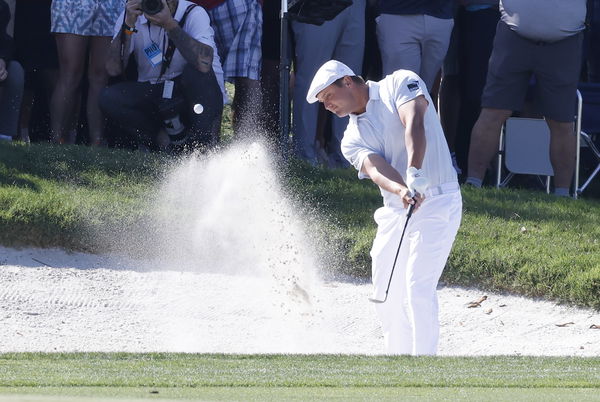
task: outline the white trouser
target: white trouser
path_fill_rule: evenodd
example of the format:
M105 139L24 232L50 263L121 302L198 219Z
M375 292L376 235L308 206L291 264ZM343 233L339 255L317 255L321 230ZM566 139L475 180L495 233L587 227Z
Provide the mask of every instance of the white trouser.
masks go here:
M293 94L293 124L294 142L297 156L303 159L316 162L315 144L319 104L310 104L305 100L308 90L316 72L326 61L333 59L343 62L357 75L361 74L363 60L365 27L365 0L354 0L352 5L347 8L332 20L324 23L320 26L293 21L291 25L294 33L295 41L296 67ZM338 160L344 161L340 148L340 143L345 129L348 123L348 117L342 118L332 115L333 127L332 149Z
M454 23L453 19L442 19L426 15L401 15L381 14L377 19L377 36L382 58L383 75L388 75L399 69L404 69L412 71L419 75L426 85L430 92L436 77L440 69L448 49L451 34Z
M427 197L416 213L410 218L398 257L386 303L375 304L385 338L386 352L390 354L431 355L436 354L439 334L438 305L436 287L447 260L461 220L462 210L462 199L459 190L453 192ZM371 250L374 298L383 299L406 218L406 210L383 207L376 210L375 219L378 225L378 231Z

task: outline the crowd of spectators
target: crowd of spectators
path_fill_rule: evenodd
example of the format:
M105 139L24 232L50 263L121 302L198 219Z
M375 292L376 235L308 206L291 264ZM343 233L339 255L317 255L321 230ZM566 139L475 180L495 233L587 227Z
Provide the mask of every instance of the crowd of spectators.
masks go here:
M177 145L210 146L218 142L224 101L232 104L234 135L259 132L272 139L278 138L280 0L211 0L159 0L168 9L152 17L140 12L141 0L0 0L0 139L133 147L154 150L175 149ZM340 60L366 79L376 80L398 69L410 69L421 76L435 100L457 172L473 185L480 186L498 141L497 134L506 117L521 110L530 87L541 116L545 116L552 134L551 159L555 169L555 188L562 194L569 187L574 158L573 115L574 91L579 81L599 82L600 70L600 0L353 0L351 5L321 26L293 20L290 25L293 65L293 115L292 136L295 155L311 163L337 167L347 164L339 151L346 121L325 112L321 105L305 103L306 90L317 68L329 59ZM231 82L235 87L235 98L228 100L223 82Z

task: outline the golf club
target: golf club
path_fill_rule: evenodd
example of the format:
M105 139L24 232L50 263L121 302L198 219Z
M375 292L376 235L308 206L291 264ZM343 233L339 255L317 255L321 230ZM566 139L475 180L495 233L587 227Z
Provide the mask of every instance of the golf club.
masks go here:
M399 243L393 264L386 290L383 300L374 299L369 297L369 301L376 303L382 303L386 302L393 275L398 256L400 251L406 229L410 218L413 212L416 202L409 205L403 230L400 239Z

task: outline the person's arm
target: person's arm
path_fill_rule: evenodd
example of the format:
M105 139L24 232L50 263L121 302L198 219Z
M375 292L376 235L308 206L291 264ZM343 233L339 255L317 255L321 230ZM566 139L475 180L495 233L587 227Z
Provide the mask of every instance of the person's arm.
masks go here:
M172 16L167 5L166 0L162 0L164 7L160 12L152 16L146 14L146 18L151 22L164 28L169 38L175 45L185 60L198 70L205 73L211 71L214 54L213 48L195 39L187 33L180 27L178 22Z
M130 54L127 50L122 53L122 49L129 49L131 45L131 35L123 34L119 34L111 41L106 63L106 68L108 75L113 77L122 74L125 69L126 69Z
M424 200L424 195L418 194L413 197L409 190L400 173L387 162L384 158L377 154L373 153L368 155L364 160L361 168L361 172L369 176L373 182L386 191L396 194L401 197L405 208L410 204L415 204L415 212Z
M205 73L211 71L214 54L213 48L200 42L193 38L187 33L177 24L169 29L166 29L168 35L184 58L184 59L198 70Z
M417 97L399 106L398 111L399 116L402 123L405 127L405 141L408 157L408 167L413 167L421 169L425 154L426 146L425 128L424 125L425 113L429 103L423 95Z
M118 76L126 69L130 54L132 35L123 33L121 32L122 26L120 25L123 17L120 17L117 23L118 25L117 30L118 32L111 42L105 66L107 71L110 76ZM141 5L141 0L128 0L126 6L124 23L128 26L134 28L138 17L142 14ZM121 50L125 48L125 52Z

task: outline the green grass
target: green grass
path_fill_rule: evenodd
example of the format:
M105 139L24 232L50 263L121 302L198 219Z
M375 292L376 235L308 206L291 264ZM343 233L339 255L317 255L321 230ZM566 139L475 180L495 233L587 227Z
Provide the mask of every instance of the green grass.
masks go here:
M320 355L311 356L295 355L202 355L180 354L47 354L21 353L0 355L0 395L25 394L122 397L204 398L218 400L300 400L334 398L342 400L383 398L389 400L400 396L436 400L480 398L499 400L529 395L539 400L561 396L570 400L598 398L600 385L600 358L544 358L499 356L471 358L457 357L383 357Z
M595 199L570 200L558 198L534 191L507 189L500 190L463 188L464 216L443 280L451 284L472 286L552 299L600 309L600 202ZM105 252L108 246L100 238L125 236L133 226L142 225L151 216L145 201L174 160L156 155L76 146L24 145L1 143L0 148L0 243L9 246L63 247L67 249L95 252ZM293 161L284 170L282 176L284 184L311 214L318 217L311 220L320 227L324 252L337 257L329 260L339 272L365 277L369 275L370 263L369 251L376 228L371 215L382 204L378 190L370 181L358 181L353 170L324 170Z

